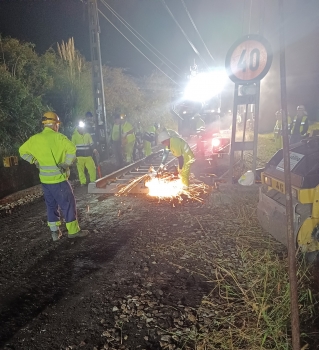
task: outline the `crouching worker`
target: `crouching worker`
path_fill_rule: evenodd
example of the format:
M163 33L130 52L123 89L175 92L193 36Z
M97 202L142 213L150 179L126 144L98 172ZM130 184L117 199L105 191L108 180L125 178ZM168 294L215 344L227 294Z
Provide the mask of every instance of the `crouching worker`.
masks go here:
M85 167L87 170L90 178L90 182L96 182L96 167L93 158L92 159L93 154L98 154L97 150L94 148L93 141L91 136L85 129L85 124L83 121L79 121L78 127L74 132L72 136L72 143L76 146L77 168L80 182L81 186L85 186L86 184Z
M57 241L62 235L59 227L61 224L59 210L61 210L65 220L69 238L83 237L88 235L88 231L80 229L77 218L75 198L70 184L68 180L70 166L76 158L76 148L72 142L65 136L58 132L60 123L59 118L54 112L46 112L42 118L42 122L44 130L28 139L19 149L20 156L31 164L35 164L39 170L39 176L42 186L47 209L48 225L51 231L53 241Z
M187 142L183 139L178 137L171 137L167 131L162 131L158 137L158 142L163 144L167 149L171 151L174 156L177 157L179 163L178 167L178 171L182 181L183 185L187 188L189 187L189 183L190 169L191 165L195 160L194 155L190 147ZM164 168L164 165L167 159L168 152L164 152L163 158L160 167L160 169Z

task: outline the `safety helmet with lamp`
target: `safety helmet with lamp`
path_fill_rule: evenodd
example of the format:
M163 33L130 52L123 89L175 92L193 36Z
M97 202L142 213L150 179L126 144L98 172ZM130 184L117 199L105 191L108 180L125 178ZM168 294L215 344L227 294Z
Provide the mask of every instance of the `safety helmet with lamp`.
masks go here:
M282 115L282 109L278 110L275 114L276 116L281 115Z
M52 125L60 124L61 123L59 118L57 114L53 112L46 112L42 117L42 124L47 126Z
M299 105L297 108L297 110L305 110L305 106L303 105Z
M123 119L127 116L124 114L120 114L120 118Z
M156 122L155 121L154 126L157 130L158 129L160 128L160 123Z
M80 120L78 124L78 127L81 128L85 128L85 122L81 120Z
M158 143L161 143L169 139L170 139L170 137L167 131L161 131L163 132L159 133L158 138Z

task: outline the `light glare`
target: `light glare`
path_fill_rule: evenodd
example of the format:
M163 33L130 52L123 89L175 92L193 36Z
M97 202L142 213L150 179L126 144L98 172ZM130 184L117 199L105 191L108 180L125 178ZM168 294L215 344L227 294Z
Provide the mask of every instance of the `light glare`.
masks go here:
M217 70L219 71L214 71L202 73L197 74L196 76L191 79L189 83L186 87L184 94L184 98L188 100L204 102L207 101L216 95L220 93L223 89L227 80L227 73L223 70Z

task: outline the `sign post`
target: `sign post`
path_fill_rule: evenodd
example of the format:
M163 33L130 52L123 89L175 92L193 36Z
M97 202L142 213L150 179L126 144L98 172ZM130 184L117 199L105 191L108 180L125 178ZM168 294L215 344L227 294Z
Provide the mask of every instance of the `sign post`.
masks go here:
M291 321L292 349L295 350L300 350L300 326L299 317L297 277L296 256L295 258L296 242L294 232L294 215L292 199L291 176L291 170L301 158L294 153L289 151L289 141L287 103L286 80L285 49L284 14L284 4L283 0L279 0L280 30L280 70L281 92L282 123L283 154L285 189L287 228L288 256L288 260L290 295Z
M268 72L272 62L272 51L269 43L266 39L259 35L250 34L243 37L238 40L232 45L227 54L225 64L229 77L235 84L232 127L231 145L230 154L230 161L229 182L233 182L234 155L236 151L243 151L248 150L253 151L253 156L252 169L255 175L257 159L258 132L259 120L260 81ZM236 141L238 106L246 105L245 116L247 112L247 106L251 108L251 114L250 118L253 120L254 138L253 142L245 142L246 126L246 116L243 128L243 141Z

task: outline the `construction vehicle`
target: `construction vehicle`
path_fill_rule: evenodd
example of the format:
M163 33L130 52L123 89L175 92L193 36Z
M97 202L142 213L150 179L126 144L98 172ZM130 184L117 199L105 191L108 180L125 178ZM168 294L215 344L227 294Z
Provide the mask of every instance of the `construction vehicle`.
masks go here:
M306 139L290 147L290 161L293 207L294 234L296 239L296 246L309 257L317 258L319 249L319 137L315 136ZM275 238L282 243L287 246L287 226L285 200L285 191L284 170L283 151L281 148L270 160L266 165L261 175L261 181L263 185L260 190L259 199L257 210L258 219L262 227Z

